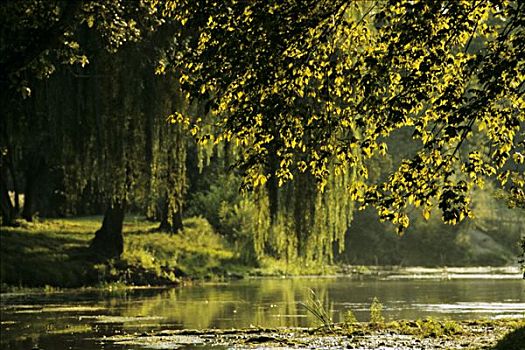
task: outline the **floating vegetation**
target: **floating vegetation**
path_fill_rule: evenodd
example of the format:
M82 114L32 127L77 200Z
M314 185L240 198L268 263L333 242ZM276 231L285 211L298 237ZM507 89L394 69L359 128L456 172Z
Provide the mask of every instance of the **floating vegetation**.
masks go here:
M163 319L165 317L155 316L118 316L100 315L95 316L83 316L82 319L95 319L95 323L129 323L134 322L155 321Z
M469 348L505 349L497 345L506 341L518 344L517 338L523 334L524 320L480 321L466 321L460 322L426 319L414 321L403 320L387 323L379 327L376 323L355 323L352 331L348 331L343 324L333 324L331 334L319 328L259 328L222 330L218 329L198 330L179 330L137 335L131 334L103 338L105 342L111 342L117 345L136 346L152 349L170 349L192 345L198 345L201 349L240 348L279 349L296 348L301 345L310 348L338 349L343 348L376 349L385 349L394 348L399 350L420 349L445 349L463 347L468 344ZM522 348L513 346L513 350Z
M72 312L70 313L87 312L99 312L107 309L103 307L91 306L40 306L36 305L33 308L25 307L20 310L17 310L16 313L67 313Z
M137 336L126 336L114 336L105 338L105 341L110 341L117 345L134 346L140 346L155 349L172 349L182 345L201 345L205 344L205 340L198 336L186 335L171 335L149 336L145 335Z
M60 329L48 330L47 333L52 334L70 334L87 333L92 331L92 326L90 325L83 324L79 325L66 325L66 327Z

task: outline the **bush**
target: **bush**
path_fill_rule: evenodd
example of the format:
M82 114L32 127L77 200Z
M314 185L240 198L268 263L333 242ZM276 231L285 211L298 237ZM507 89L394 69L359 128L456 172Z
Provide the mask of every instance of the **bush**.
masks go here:
M209 184L208 188L202 191L196 192L192 194L188 202L186 213L189 216L203 216L218 232L222 232L220 214L222 206L232 206L240 202L241 198L239 193L240 183L240 179L233 174L220 174L212 178L216 179Z
M239 259L244 264L253 265L257 263L258 257L255 248L255 233L257 230L256 223L257 213L258 209L254 202L247 199L243 199L239 203L232 206L226 205L221 206L220 216L222 232L234 246L234 251L239 252Z
M162 232L130 234L125 236L125 249L122 260L131 267L144 269L149 273L154 273L163 279L174 279L180 276L204 277L219 269L224 261L232 259L233 255L224 239L216 233L206 219L201 217L194 217L184 220L184 230L178 234L174 234Z

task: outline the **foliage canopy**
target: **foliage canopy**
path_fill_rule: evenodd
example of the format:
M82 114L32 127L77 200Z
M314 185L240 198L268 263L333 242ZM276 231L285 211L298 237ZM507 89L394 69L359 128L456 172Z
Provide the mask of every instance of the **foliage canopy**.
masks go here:
M441 209L445 222L455 223L470 215L469 192L474 186L483 186L486 177L496 177L503 189L509 190L513 203L524 205L524 186L523 163L525 159L524 111L525 75L525 3L518 1L493 0L463 1L340 1L249 1L167 2L165 9L182 27L159 70L174 69L180 73L180 81L191 97L210 100L210 109L220 131L215 140L234 140L245 147L241 164L245 169L247 186L259 186L274 176L282 183L292 179L296 170L313 174L323 188L332 166L338 173L350 164L360 176L351 186L351 195L359 202L376 206L381 218L394 222L401 230L409 225L407 210L411 205L422 206L425 218L433 207ZM386 181L378 183L367 181L369 170L366 160L388 152L387 142L391 136L408 127L419 149L402 162ZM270 159L277 156L279 168L275 173L268 172ZM198 132L200 120L195 120L194 132Z
M351 198L377 207L381 218L393 221L402 229L408 225L406 210L409 205L422 206L425 218L433 207L439 207L446 222L454 223L470 215L468 191L475 185L482 186L486 177L495 177L511 195L511 204L523 206L525 200L523 166L525 160L524 107L525 4L520 1L501 0L423 1L394 0L374 1L339 0L335 1L150 1L133 3L97 1L85 2L8 2L2 6L3 29L1 81L3 86L14 85L23 96L31 93L26 73L43 77L53 74L56 63L87 64L90 60L78 37L82 30L96 31L102 46L111 52L130 42L136 42L155 32L161 32L171 39L155 47L153 57L158 60L157 73L175 70L188 97L206 101L213 117L215 142L233 139L244 148L240 164L246 176L245 187L264 185L272 177L281 184L292 179L297 171L312 173L323 189L331 171L337 173L356 169L358 176L351 186ZM420 149L402 162L386 181L379 183L367 181L370 169L366 160L388 152L387 142L390 136L408 127ZM184 120L205 140L211 136L204 117L192 119L176 114L173 119ZM278 168L271 172L270 162L277 160Z

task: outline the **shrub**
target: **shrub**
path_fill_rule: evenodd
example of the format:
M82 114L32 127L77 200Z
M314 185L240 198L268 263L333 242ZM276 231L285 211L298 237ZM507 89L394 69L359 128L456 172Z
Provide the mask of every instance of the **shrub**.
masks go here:
M370 322L372 323L379 324L383 324L384 322L384 318L382 314L383 306L375 296L370 307Z

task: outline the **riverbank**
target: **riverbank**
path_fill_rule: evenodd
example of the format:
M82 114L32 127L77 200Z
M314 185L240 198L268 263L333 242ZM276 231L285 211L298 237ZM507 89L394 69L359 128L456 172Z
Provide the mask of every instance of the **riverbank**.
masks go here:
M127 218L124 224L124 252L121 258L102 263L93 259L88 247L95 231L100 227L101 217L80 217L64 219L47 219L32 223L21 221L19 227L3 227L0 236L0 275L1 291L10 291L28 287L49 289L94 286L112 289L130 286L158 286L175 285L193 280L214 280L261 276L328 275L342 274L378 278L465 278L469 276L493 278L496 274L500 278L518 278L521 271L516 267L452 268L430 269L426 268L392 267L334 266L330 265L281 261L264 257L257 266L249 266L239 259L239 254L229 242L215 232L209 223L203 218L190 218L185 220L183 233L175 234L155 231L159 224L135 217Z
M525 342L525 320L513 320L441 321L426 318L425 320L407 321L403 320L386 323L342 323L320 328L261 328L218 330L168 330L157 332L137 334L121 334L105 338L105 341L116 345L149 348L176 348L195 344L204 349L212 347L262 349L294 349L309 348L338 349L395 349L399 350L420 349L464 349L523 350Z
M121 258L104 263L96 262L88 248L95 231L100 227L101 217L84 217L78 218L40 221L33 223L21 222L19 227L2 227L0 238L1 264L0 268L1 282L4 286L37 287L75 287L112 284L141 285L163 285L178 284L186 277L201 278L222 274L235 263L235 255L221 237L216 235L205 220L196 218L186 220L184 233L174 235L155 231L158 224L135 218L128 218L124 224L124 252Z
M0 236L0 282L2 291L28 287L49 288L72 288L86 286L109 286L113 288L120 285L137 286L176 285L185 281L204 279L241 278L250 274L261 276L312 274L332 274L336 272L333 266L296 264L278 261L268 258L260 262L259 266L248 266L239 260L239 253L202 218L189 218L184 221L184 232L173 234L157 231L158 223L147 221L141 218L132 217L125 220L123 229L124 241L124 252L120 259L115 259L105 263L95 262L88 248L90 240L94 237L94 233L100 226L102 217L80 217L64 219L49 219L33 222L21 221L19 227L3 227Z

